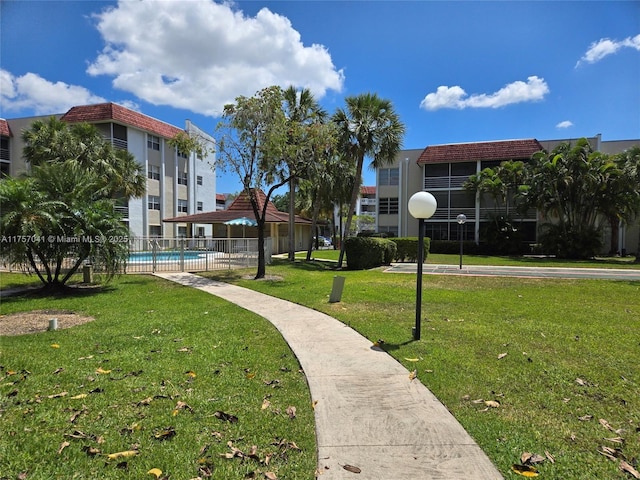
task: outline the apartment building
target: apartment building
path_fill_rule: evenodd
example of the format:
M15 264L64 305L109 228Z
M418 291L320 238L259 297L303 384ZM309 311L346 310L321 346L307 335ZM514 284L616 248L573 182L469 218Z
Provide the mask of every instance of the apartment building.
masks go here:
M213 151L214 139L187 119L183 129L113 103L103 103L93 105L75 106L65 113L53 116L70 123L85 122L93 124L114 147L129 151L143 167L147 177L147 191L144 197L129 200L127 204L118 206L133 236L138 237L158 236L175 237L187 235L187 225L178 223L164 224L161 219L216 210L216 189L214 165L215 159ZM29 169L22 155L23 146L22 133L36 120L46 120L49 116L43 116L0 120L0 166L2 174L14 176ZM209 147L205 158L200 158L194 153L186 154L169 145L168 141L181 131L198 139ZM193 225L193 234L199 236L212 236L211 225Z
M506 207L494 205L487 196L482 198L464 189L463 185L470 175L480 172L484 168L496 166L507 160L529 161L532 154L543 149L550 151L560 143L575 141L576 139L539 140L535 139L518 139L481 142L434 145L419 149L403 150L397 155L394 163L387 167L377 169L376 176L378 200L377 231L390 233L397 236L418 236L418 223L408 212L408 199L418 191L429 191L437 199L438 207L433 217L426 221L426 235L435 240L467 240L479 242L481 224L487 220L488 213L506 214ZM525 242L536 243L539 220L537 212L532 210L520 216L511 209L510 214L517 221ZM635 145L640 145L640 140L602 141L601 135L587 138L594 150L609 154L619 153ZM620 225L619 251L634 252L638 244L638 224L628 226ZM467 219L463 229L459 227L456 217L463 213ZM605 231L608 238L611 232Z

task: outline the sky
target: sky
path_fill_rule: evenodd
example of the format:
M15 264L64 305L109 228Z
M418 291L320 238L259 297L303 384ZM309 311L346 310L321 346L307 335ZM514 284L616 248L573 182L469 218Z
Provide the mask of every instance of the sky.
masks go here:
M250 96L269 85L308 87L329 114L345 106L344 98L370 92L390 100L407 129L402 148L417 149L436 144L530 138L541 140L601 135L604 140L640 139L640 1L275 1L215 2L211 0L63 1L1 0L0 5L0 118L10 118L65 113L71 106L113 101L184 129L186 118L213 135L222 107L239 96ZM235 175L217 171L217 193L234 193L242 189ZM364 185L375 185L374 171L365 167Z

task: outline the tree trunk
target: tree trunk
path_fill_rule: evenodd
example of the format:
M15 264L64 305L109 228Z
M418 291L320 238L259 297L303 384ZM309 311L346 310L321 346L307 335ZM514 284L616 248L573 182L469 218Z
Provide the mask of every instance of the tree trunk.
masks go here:
M256 275L253 279L261 279L265 277L266 271L266 262L264 248L265 241L265 237L264 233L265 223L262 217L258 222L258 266Z
M289 210L288 227L289 231L288 240L288 260L292 262L295 260L295 183L296 185L295 178L292 177L289 181Z
M341 238L341 245L338 263L338 268L342 268L343 259L345 250L345 241L350 234L350 232L353 214L356 207L358 197L362 179L361 180L364 160L364 153L358 159L356 172L354 182L354 187L352 191L349 209L347 213L347 217L344 231Z

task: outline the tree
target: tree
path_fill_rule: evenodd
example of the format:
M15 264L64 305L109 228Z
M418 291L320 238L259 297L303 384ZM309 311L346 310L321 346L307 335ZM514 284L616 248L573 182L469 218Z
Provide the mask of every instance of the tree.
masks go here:
M128 229L115 209L116 196L124 200L144 194L146 179L134 158L127 152L117 152L102 137L94 126L86 124L69 125L52 117L47 121L37 121L22 135L25 142L24 155L32 171L23 177L6 179L0 183L0 229L4 239L0 248L13 264L28 264L47 288L62 289L69 279L85 261L89 260L107 273L107 279L118 271L128 257Z
M0 220L3 241L1 250L14 264L23 264L25 259L47 289L60 290L85 261L89 260L109 278L119 271L128 258L128 229L115 209L115 201L98 195L100 180L93 172L84 169L73 161L35 165L29 177L7 179L0 184L0 202L2 209Z
M266 271L266 262L264 250L266 212L270 197L275 190L288 182L290 177L284 160L287 156L287 122L282 105L283 99L282 91L277 85L260 90L252 97L238 96L234 104L225 105L222 119L217 126L220 136L218 142L219 166L224 169L229 169L236 173L250 201L258 227L258 266L255 279L264 278ZM261 204L260 193L267 187L266 197Z
M345 228L345 235L349 235L352 220L360 190L364 160L367 155L372 158L371 166L375 169L393 162L402 145L402 141L405 131L405 127L389 100L382 99L375 94L368 93L345 98L346 108L337 110L332 119L338 126L338 139L340 153L356 165L355 180L351 194L349 210L347 216ZM338 268L342 267L344 252L344 239L342 239L338 264Z
M635 217L640 231L640 147L635 146L615 156L615 160L618 166L623 171L623 181L626 186L626 200L622 206L623 213L622 217L625 222L629 223L635 215ZM640 233L639 231L638 242L635 254L635 263L640 264Z
M307 141L309 136L306 131L315 124L324 122L327 116L326 112L322 109L309 90L305 88L299 91L294 86L290 86L283 93L285 114L289 128L288 135L288 142L294 149L289 149L290 155L285 159L290 173L289 184L289 220L288 257L289 261L295 261L295 201L296 183L303 170L308 166L309 159L304 157L308 148L294 148L303 146L299 143Z
M574 146L564 143L558 146L550 153L544 151L533 154L532 163L528 165L524 192L528 205L536 208L550 221L544 224L541 239L544 249L563 258L589 258L596 254L601 246L600 236L602 219L606 217L607 203L612 201L608 187L607 178L616 167L606 156L593 151L587 140L583 138L577 141Z

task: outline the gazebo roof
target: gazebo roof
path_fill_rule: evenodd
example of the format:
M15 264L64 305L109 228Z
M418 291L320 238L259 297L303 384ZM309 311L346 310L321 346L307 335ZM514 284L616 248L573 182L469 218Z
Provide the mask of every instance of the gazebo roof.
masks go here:
M209 224L222 223L242 217L255 218L249 197L246 192L242 192L233 202L228 209L181 216L163 219L163 222L178 223L186 223ZM267 204L265 219L266 223L284 223L288 222L288 213L279 211L270 200ZM261 209L265 202L266 196L261 189L256 191L259 208ZM295 215L295 222L299 224L311 224L311 220Z

